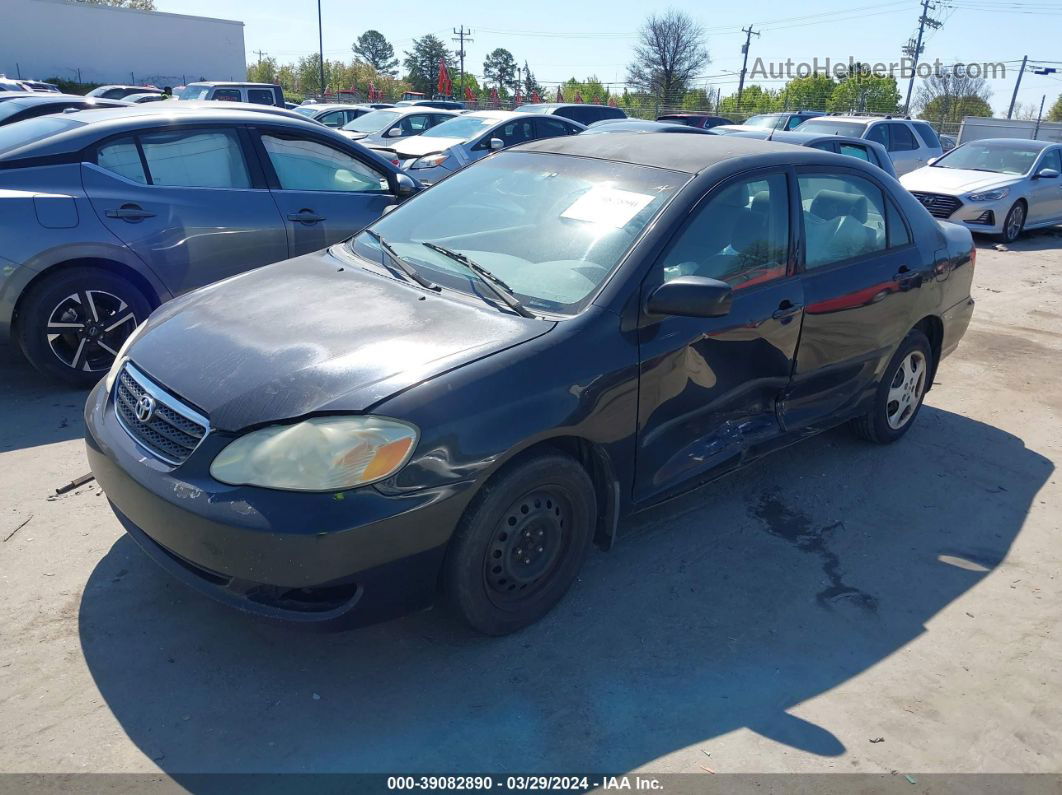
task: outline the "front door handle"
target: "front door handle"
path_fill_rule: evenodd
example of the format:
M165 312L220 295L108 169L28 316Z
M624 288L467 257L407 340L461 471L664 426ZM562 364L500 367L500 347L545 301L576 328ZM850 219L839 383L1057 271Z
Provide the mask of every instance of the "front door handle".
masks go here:
M794 303L788 300L783 300L780 304L777 310L772 313L772 318L778 320L784 320L793 316L799 313L803 310L803 305Z
M288 220L306 224L311 224L326 220L326 217L316 214L313 210L304 208L297 213L291 213L287 215Z
M143 209L137 205L133 204L126 204L116 209L105 209L104 213L106 217L131 221L139 221L148 218L155 217L155 213Z

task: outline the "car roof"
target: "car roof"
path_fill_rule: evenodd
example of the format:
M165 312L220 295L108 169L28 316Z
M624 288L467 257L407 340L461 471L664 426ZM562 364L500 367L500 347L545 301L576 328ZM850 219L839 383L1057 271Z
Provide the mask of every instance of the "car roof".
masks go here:
M1060 142L1017 138L986 138L967 141L963 145L973 143L999 145L1008 145L1021 144L1027 148L1041 150L1051 146L1058 145Z
M428 107L421 105L407 105L399 106L397 105L392 107L373 109L376 112L396 112L403 115L408 115L416 113L436 113L447 114L455 116L460 115L457 111L451 109Z
M516 110L520 112L536 112L547 113L552 110L563 108L593 107L597 108L604 107L612 107L600 103L596 103L552 102L554 103L533 103L520 105Z
M369 106L364 104L346 103L321 103L302 106L298 107L312 108L315 112L331 111L339 109L373 109Z
M137 89L143 93L161 93L162 89L156 87L139 85L125 84L108 84L99 86L91 90L108 90L117 88L122 89Z
M138 130L158 124L180 124L184 125L230 123L254 123L251 114L258 114L260 124L281 124L298 127L320 134L327 134L330 129L295 112L284 111L278 114L257 112L249 105L241 107L241 103L204 103L208 105L235 104L237 109L223 108L209 110L194 108L181 109L178 102L132 104L127 107L80 110L55 117L76 122L78 126L7 151L0 155L0 160L58 155L77 151L104 137Z
M589 136L583 135L565 136L543 139L518 145L514 150L577 156L628 163L694 174L699 173L721 162L736 158L756 158L762 161L754 165L776 165L810 163L818 163L843 156L810 148L733 136L707 135L680 135L669 133L641 133L633 132Z
M117 103L123 103L119 106L133 104L122 100L110 99L70 94L36 92L15 95L9 100L21 106L36 105L42 105L75 101L80 101L88 104L103 103Z
M195 85L203 85L215 87L219 86L260 87L275 88L278 84L256 82L238 81L194 81L187 84L188 86Z
M682 133L709 135L715 134L707 130L682 124L638 119L618 119L607 119L592 123L587 129L587 132L595 133L610 132L640 132L644 133L657 132Z

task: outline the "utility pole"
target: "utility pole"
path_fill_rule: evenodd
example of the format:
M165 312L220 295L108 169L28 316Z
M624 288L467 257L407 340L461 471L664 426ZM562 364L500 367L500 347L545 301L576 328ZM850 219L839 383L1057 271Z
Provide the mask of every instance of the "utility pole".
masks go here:
M1042 118L1043 110L1046 98L1046 93L1042 97L1036 125L1034 132L1033 140L1037 140L1040 126Z
M919 25L917 39L913 44L909 41L902 49L905 54L912 58L913 62L911 77L910 77L904 109L904 115L908 116L914 80L917 72L918 61L924 49L922 42L925 28L939 29L943 23L928 16L928 11L937 7L928 0L921 0L922 12L919 18Z
M319 24L319 67L320 89L322 100L325 92L325 77L323 51L323 30L321 10L321 0L317 0Z
M1007 115L1007 119L1011 119L1022 78L1026 68L1028 60L1028 56L1027 55L1023 57L1022 64L1017 77Z
M263 56L268 54L266 51L256 50L251 52L253 52L257 55L258 59L258 64L260 65L262 61Z
M469 37L471 30L466 30L462 24L458 29L454 29L453 32L455 38L451 40L459 42L459 48L457 54L459 58L460 68L460 82L463 90L465 85L464 76L464 63L466 54L464 46L466 41L470 42L475 41Z
M753 30L751 24L747 29L743 28L742 32L746 33L746 42L742 45L743 61L743 65L740 73L739 84L737 95L737 109L740 114L741 110L741 100L747 67L748 54L752 35L760 36L760 33Z

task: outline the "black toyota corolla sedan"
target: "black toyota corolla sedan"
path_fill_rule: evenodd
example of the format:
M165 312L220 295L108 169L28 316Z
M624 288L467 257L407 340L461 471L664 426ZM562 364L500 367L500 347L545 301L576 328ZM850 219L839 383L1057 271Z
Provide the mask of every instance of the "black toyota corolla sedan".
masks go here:
M801 147L721 136L618 134L547 139L496 153L407 202L343 244L218 282L160 307L128 340L107 378L91 393L86 407L88 458L121 523L155 561L191 586L248 612L305 624L347 627L444 601L476 629L495 635L514 631L543 616L573 583L590 543L610 546L622 517L738 468L777 448L845 421L870 442L891 443L911 429L940 360L956 347L971 318L974 251L968 230L936 220L890 176L853 158Z

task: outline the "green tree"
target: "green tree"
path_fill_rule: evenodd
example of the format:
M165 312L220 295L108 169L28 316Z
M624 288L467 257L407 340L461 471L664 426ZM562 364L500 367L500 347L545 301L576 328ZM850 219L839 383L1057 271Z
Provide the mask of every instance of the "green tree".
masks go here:
M806 77L790 79L782 89L780 94L782 110L791 110L803 109L824 110L838 84L831 78L824 74L814 74Z
M529 98L537 91L542 98L545 99L545 89L537 80L525 59L523 71L523 92L525 97Z
M247 80L250 82L273 83L277 83L278 68L276 59L272 57L266 57L255 63L249 65L247 69Z
M920 117L927 118L940 118L938 111L945 110L950 114L950 108L965 104L973 108L988 106L992 93L986 79L982 77L972 77L962 70L956 69L943 69L924 79L915 96L914 108ZM965 115L985 115L992 116L990 112L986 114L970 113ZM982 103L972 103L973 98L979 99Z
M516 62L511 52L503 48L497 48L488 54L483 63L483 73L484 83L498 87L500 92L504 89L514 89L516 82Z
M393 76L397 74L398 63L393 47L381 33L375 30L368 30L359 36L352 46L352 50L357 58L372 67L379 73Z
M440 59L445 62L452 77L454 70L453 54L437 36L429 34L418 39L414 37L411 49L406 51L403 63L407 72L406 79L413 89L430 96L437 91Z
M706 91L703 89L694 89L686 91L681 104L681 109L689 111L706 111L711 109L711 103Z
M717 112L724 116L745 117L760 113L769 112L775 109L777 95L757 84L753 84L744 87L739 105L736 93L722 98Z
M694 76L711 61L704 43L705 35L703 28L684 12L671 9L661 15L653 14L644 22L639 32L633 60L627 67L627 81L636 90L652 95L666 107L680 102Z
M952 96L942 95L931 100L920 109L919 117L935 124L944 125L958 125L965 116L991 117L993 113L991 106L984 98L975 95L961 96Z
M1060 94L1048 112L1047 120L1052 121L1062 121L1062 94Z
M297 89L306 95L319 96L324 93L328 80L327 73L325 76L326 86L320 86L320 54L315 52L299 59L295 67Z
M127 8L145 11L156 11L154 0L75 0L78 2L95 5Z
M865 112L889 114L899 113L901 109L901 96L896 83L895 77L862 73L857 73L840 82L833 90L826 105L827 110L833 112Z

